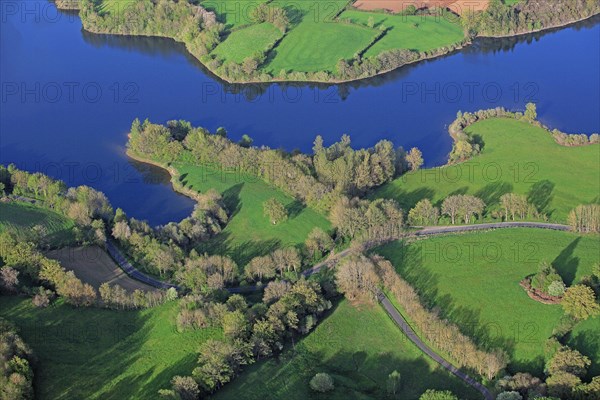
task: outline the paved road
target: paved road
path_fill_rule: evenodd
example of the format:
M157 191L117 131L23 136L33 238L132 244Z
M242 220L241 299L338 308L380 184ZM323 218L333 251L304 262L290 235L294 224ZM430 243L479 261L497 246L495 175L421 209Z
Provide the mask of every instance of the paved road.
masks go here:
M571 227L564 225L547 223L525 222L504 222L500 223L489 223L473 225L459 226L435 226L425 227L418 231L413 232L409 232L403 237L414 237L431 236L443 234L505 228L525 228L546 229L562 231L569 231ZM156 288L165 289L173 287L179 291L183 289L177 285L157 280L144 274L131 265L111 241L106 242L108 252L123 270L131 277ZM338 253L302 272L305 277L307 277L318 272L325 267L335 266L339 260L350 254L351 249L345 249ZM244 287L238 287L226 288L231 293L246 293L261 290L261 286L246 286ZM379 243L372 243L369 248L377 245Z
M486 400L494 400L493 396L487 388L480 383L445 360L422 341L417 335L407 322L392 304L384 294L380 292L377 296L378 300L384 308L388 314L410 340L422 351L444 368L463 381L480 392Z
M569 226L565 225L549 223L527 222L503 222L499 223L489 223L461 226L434 226L424 227L422 230L414 232L414 236L427 236L441 234L472 231L483 230L509 228L526 228L545 229L561 231L570 231L571 229Z
M132 278L149 285L161 289L165 289L174 288L178 290L182 290L179 286L166 282L155 279L139 271L129 263L112 241L106 241L106 247L108 252L113 259L126 274Z
M448 371L481 393L486 400L494 400L493 396L487 388L477 381L451 364L424 343L383 293L379 293L377 298L388 314L410 340L422 351ZM565 225L545 223L527 222L505 222L501 223L491 223L462 226L437 226L425 227L419 231L407 233L405 237L416 237L429 236L452 233L505 228L525 228L546 229L562 231L569 231L570 227ZM112 243L108 240L107 247L110 254L124 271L133 278L139 280L152 286L164 289L172 287L181 290L177 285L159 281L147 276L136 269L126 260ZM346 249L302 272L307 277L318 272L323 268L333 266L350 253L352 249ZM245 293L260 290L262 287L252 286L244 287L226 288L231 293ZM378 244L372 243L369 248Z

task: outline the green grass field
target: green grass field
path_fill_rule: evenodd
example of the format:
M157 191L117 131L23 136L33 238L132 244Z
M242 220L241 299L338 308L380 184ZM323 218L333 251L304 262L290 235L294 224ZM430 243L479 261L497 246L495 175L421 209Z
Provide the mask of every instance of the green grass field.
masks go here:
M419 51L428 51L462 41L464 34L462 27L459 22L452 22L447 18L427 18L420 16L404 16L373 12L366 12L355 10L346 10L338 17L342 20L348 19L353 23L367 26L370 17L374 20L374 28L378 29L382 26L389 28L384 37L378 40L363 56L368 57L375 56L386 50L397 49L409 49Z
M7 230L11 230L23 235L28 236L32 228L40 225L43 229L47 243L53 247L60 247L72 244L75 238L73 232L74 222L50 210L26 203L17 202L11 203L4 203L0 202L0 232Z
M221 59L230 60L240 64L246 58L251 56L258 51L262 52L282 36L281 31L269 23L250 25L249 27L233 31L227 38L227 39L215 48L211 53Z
M362 306L358 310L346 301L342 301L328 317L317 326L315 330L282 354L279 358L262 361L250 367L230 385L226 385L214 398L219 399L239 399L242 392L244 399L251 400L281 399L300 400L311 398L344 399L387 399L386 387L388 376L394 369L401 373L401 388L396 397L407 400L416 399L428 388L451 390L462 399L478 399L478 395L425 356L405 337L380 306ZM327 372L334 378L335 391L318 397L309 387L309 381L317 372Z
M596 317L579 323L574 329L571 334L568 344L578 350L583 354L591 358L592 364L588 371L588 379L600 375L600 317Z
M362 49L377 35L377 31L356 25L344 24L333 22L319 23L302 21L298 26L293 28L272 52L272 58L264 68L269 72L276 75L282 70L300 72L309 72L324 71L335 72L336 64L339 59L352 59L356 53Z
M181 181L188 187L201 192L214 189L222 193L227 209L233 216L222 233L210 241L199 250L211 253L228 254L242 266L252 258L258 255L263 255L281 246L302 244L315 226L326 230L330 229L330 222L321 214L304 206L298 201L267 184L261 180L251 178L247 179L233 174L225 175L208 173L204 167L188 165L176 165ZM288 210L288 220L273 226L264 215L263 203L270 198L276 198L285 205Z
M18 297L0 297L0 316L14 322L20 329L21 335L33 350L38 360L35 372L36 398L52 400L71 399L143 399L158 398L158 389L170 387L170 381L173 375L189 375L196 364L197 350L204 341L213 337L221 337L220 330L210 329L177 333L174 321L177 303L172 302L153 309L141 311L117 311L88 308L77 309L61 304L43 309L33 307L30 300Z
M530 202L547 215L551 221L565 222L570 211L578 205L600 201L600 144L580 147L565 147L557 144L548 132L527 123L510 119L499 118L479 122L471 126L467 131L482 138L484 145L482 153L466 163L409 173L383 186L374 193L373 197L395 198L405 210L409 210L421 199L428 198L439 206L444 198L453 194L471 194L482 198L487 205L496 206L504 193L513 192L528 195Z
M596 236L581 237L571 233L528 229L507 229L501 230L432 238L411 243L395 242L373 251L391 260L400 275L416 289L429 307L439 307L443 315L458 325L464 333L474 338L478 344L486 348L502 347L511 355L510 370L542 373L544 341L549 337L562 316L562 308L557 305L545 305L530 299L518 283L525 277L536 272L540 261L552 262L568 286L576 282L583 276L590 274L593 264L597 262L600 246Z

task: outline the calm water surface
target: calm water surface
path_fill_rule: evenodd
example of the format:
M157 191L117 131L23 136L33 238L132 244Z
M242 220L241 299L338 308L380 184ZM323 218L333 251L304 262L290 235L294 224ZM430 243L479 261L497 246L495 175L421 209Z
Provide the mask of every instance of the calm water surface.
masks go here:
M428 166L443 164L452 145L446 129L458 111L504 106L512 109L523 108L527 101L537 101L541 120L551 126L570 132L592 133L600 130L600 19L596 18L559 31L506 40L481 40L467 49L437 60L421 63L380 77L354 84L330 86L290 85L237 86L224 84L208 73L176 43L166 39L105 36L83 32L77 14L57 12L52 4L44 1L19 2L16 11L1 0L0 77L2 84L0 131L0 163L14 162L23 169L43 172L66 181L68 185L87 184L105 192L115 206L122 207L128 214L157 224L180 219L189 214L193 205L190 200L171 191L167 174L159 169L131 161L124 154L127 130L135 116L161 122L178 118L212 129L223 126L235 140L248 133L258 145L310 151L315 135L321 134L327 142L335 141L344 133L351 135L354 147L370 146L384 137L406 148L421 147Z

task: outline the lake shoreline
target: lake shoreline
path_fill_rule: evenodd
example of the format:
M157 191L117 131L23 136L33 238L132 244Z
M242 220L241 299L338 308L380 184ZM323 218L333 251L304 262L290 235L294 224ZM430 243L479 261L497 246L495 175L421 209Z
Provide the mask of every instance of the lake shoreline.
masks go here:
M395 67L383 70L371 75L347 79L333 79L321 80L317 79L295 80L284 79L273 77L269 80L251 79L231 79L220 74L206 63L201 60L188 49L188 45L169 36L155 35L134 35L111 32L111 33L96 31L91 30L82 25L82 29L90 33L98 35L110 35L128 37L166 38L172 40L176 43L184 45L188 54L190 55L208 71L220 80L228 84L237 84L241 85L283 83L300 84L300 83L307 84L308 83L334 85L358 82L378 77L414 64L425 61L429 61L444 57L467 48L472 45L474 39L498 39L515 38L523 36L567 27L590 19L600 15L600 13L596 13L579 19L566 22L525 32L502 35L488 35L482 34L470 39L466 37L460 42L454 43L446 46L431 50L434 54L416 59ZM64 2L68 6L62 6L63 2L55 1L57 9L63 11L69 11L80 10L69 5L73 3Z

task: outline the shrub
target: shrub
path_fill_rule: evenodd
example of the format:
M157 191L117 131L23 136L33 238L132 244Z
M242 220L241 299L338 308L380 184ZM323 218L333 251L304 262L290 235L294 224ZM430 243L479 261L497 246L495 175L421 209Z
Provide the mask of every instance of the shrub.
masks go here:
M328 374L324 373L317 373L310 381L310 385L311 389L318 392L323 393L330 391L334 389L334 385L333 380Z

